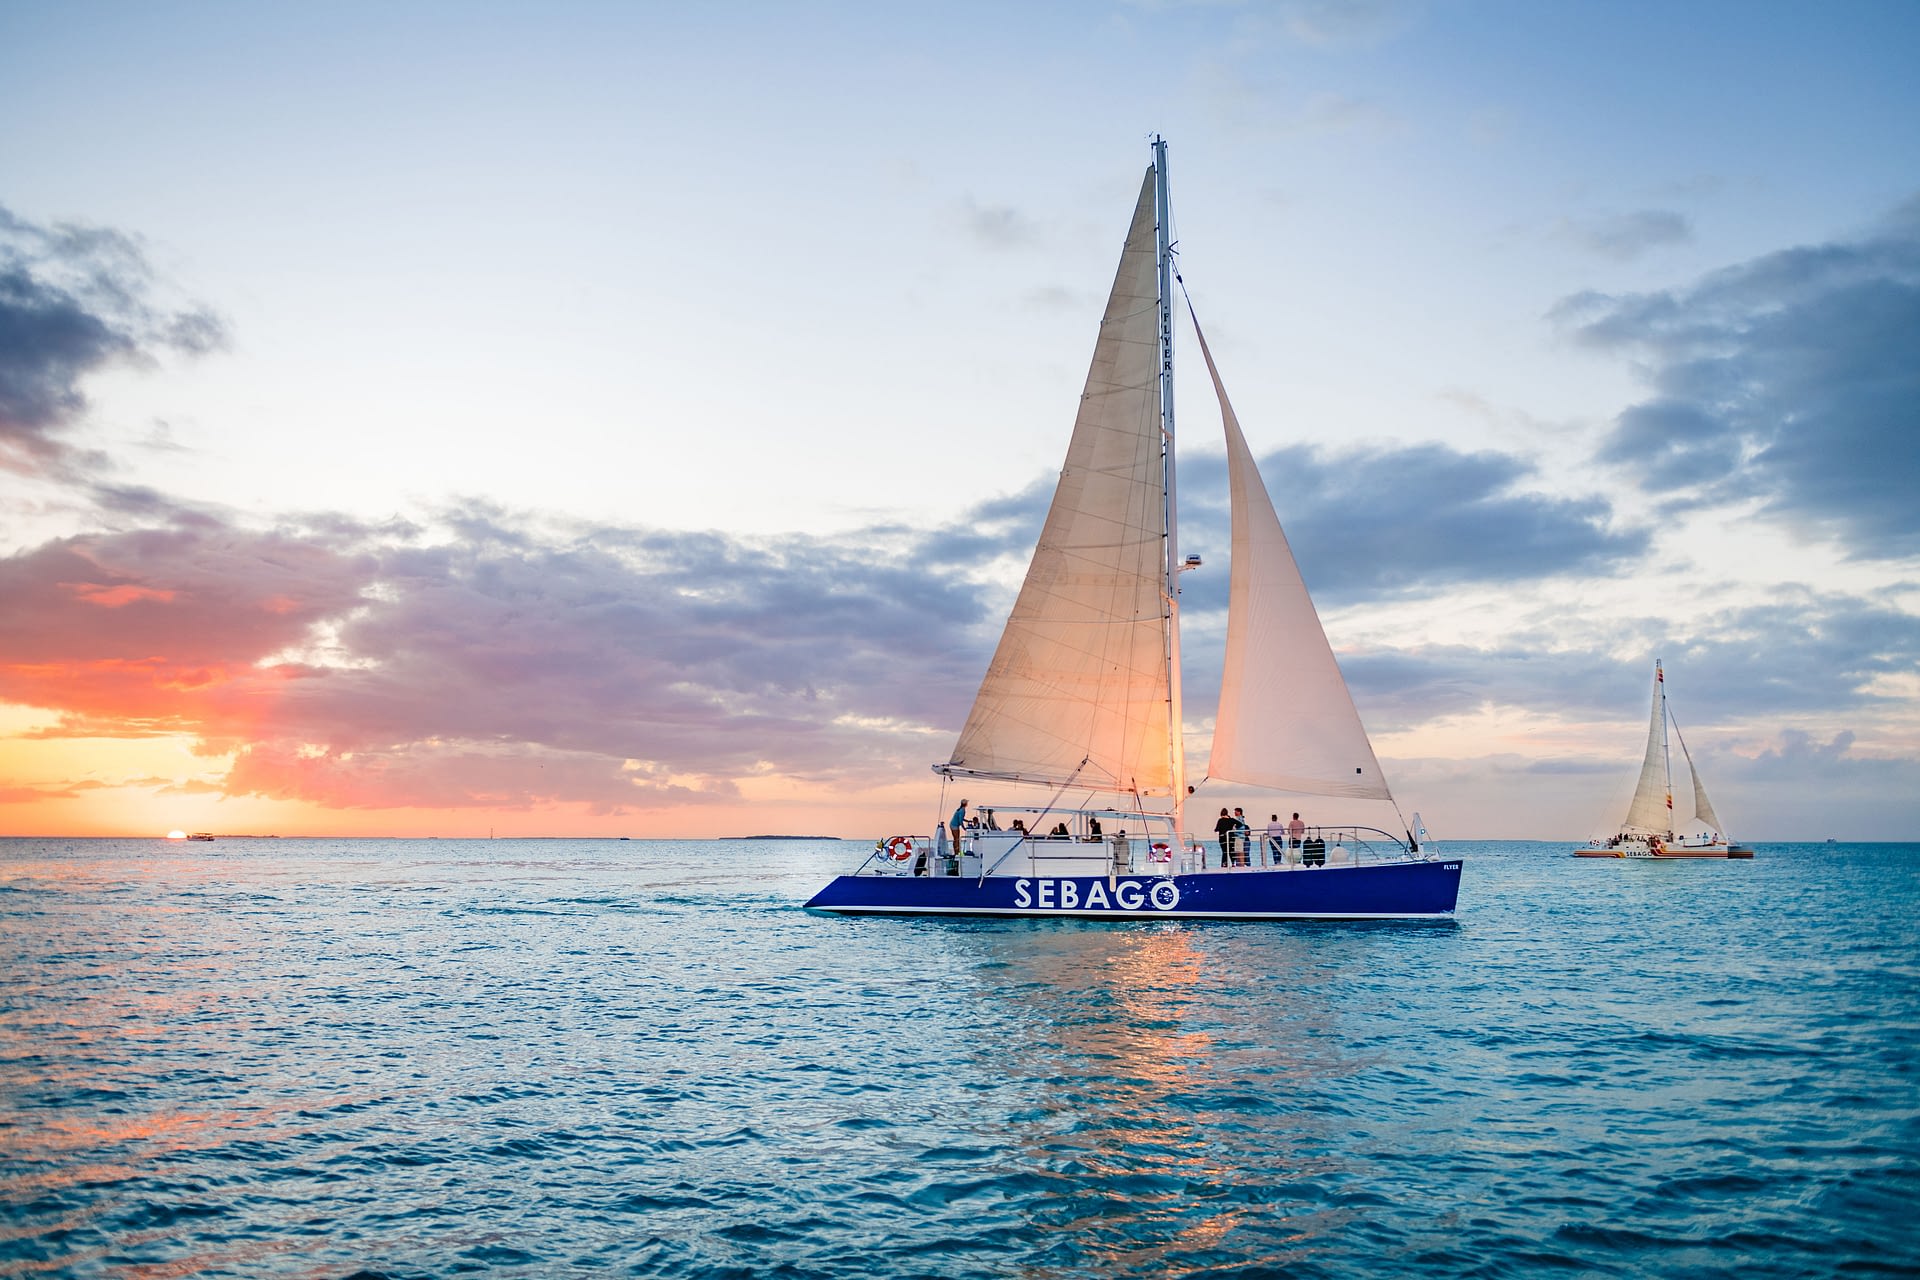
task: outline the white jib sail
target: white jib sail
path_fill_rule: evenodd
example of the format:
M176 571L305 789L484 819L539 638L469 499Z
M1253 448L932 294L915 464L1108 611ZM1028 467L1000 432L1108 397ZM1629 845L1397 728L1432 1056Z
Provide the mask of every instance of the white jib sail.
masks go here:
M1646 751L1634 795L1623 825L1623 832L1665 835L1671 832L1672 803L1667 786L1667 760L1664 737L1664 692L1661 674L1658 666Z
M1703 824L1712 832L1724 835L1724 830L1709 800L1701 776L1683 736L1679 734L1677 722L1674 727L1685 758L1693 788L1694 817L1697 823Z
M1172 794L1164 543L1166 531L1159 393L1153 172L1149 171L1141 191L1103 320L1065 463L1027 575L948 767L964 773L1056 783L1068 781L1119 793Z
M1226 438L1232 526L1229 617L1222 684L1208 777L1317 796L1391 800L1390 792L1196 319L1195 330L1219 401Z
M1724 830L1710 802L1698 772L1693 766L1689 755L1689 766L1692 776L1694 796L1694 811L1696 820L1712 832L1724 834Z

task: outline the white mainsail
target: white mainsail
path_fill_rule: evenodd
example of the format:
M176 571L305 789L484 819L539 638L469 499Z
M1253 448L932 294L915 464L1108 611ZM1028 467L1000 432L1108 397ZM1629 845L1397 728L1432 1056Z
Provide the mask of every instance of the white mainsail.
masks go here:
M1638 834L1670 835L1672 831L1672 799L1668 784L1667 753L1665 735L1664 677L1660 665L1656 662L1656 687L1653 700L1647 745L1641 771L1622 831Z
M1194 317L1195 330L1219 402L1226 439L1231 506L1231 553L1229 615L1223 675L1208 778L1317 796L1391 800L1391 794L1204 338Z
M1167 521L1161 436L1154 172L1148 169L1101 326L1066 460L1031 564L966 724L943 772L1164 796L1174 791L1170 738L1169 610L1165 586Z

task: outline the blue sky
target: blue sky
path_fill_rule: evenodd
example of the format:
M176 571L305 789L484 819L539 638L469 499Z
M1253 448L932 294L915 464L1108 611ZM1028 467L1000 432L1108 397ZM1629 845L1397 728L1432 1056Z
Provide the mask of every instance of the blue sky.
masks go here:
M1920 814L1919 445L1920 147L1913 130L1920 9L1910 5L1373 3L517 6L0 5L0 262L14 285L0 300L0 541L11 622L0 629L13 829L106 829L115 814L192 806L176 826L242 820L424 831L437 821L662 835L769 829L741 809L775 802L806 827L866 834L920 819L1027 552L1060 454L1149 134L1168 135L1183 267L1231 392L1395 788L1443 836L1584 836L1604 825L1635 771L1655 656L1727 821L1748 837L1911 837ZM1183 386L1183 477L1202 481L1221 456L1201 378ZM1217 581L1190 574L1192 689L1217 669ZM292 673L263 717L180 672L223 671L259 707L265 669ZM1199 551L1221 528L1197 493L1186 538ZM1205 751L1206 695L1188 701L1194 750Z

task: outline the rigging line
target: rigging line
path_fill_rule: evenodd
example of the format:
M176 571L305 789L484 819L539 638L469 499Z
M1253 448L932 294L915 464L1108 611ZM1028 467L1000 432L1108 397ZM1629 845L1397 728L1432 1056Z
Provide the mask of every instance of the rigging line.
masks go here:
M1388 799L1393 808L1406 838L1406 845L1410 852L1419 852L1419 842L1412 832L1411 827L1399 805L1397 799L1389 793Z
M1189 314L1190 322L1198 336L1201 332L1196 311L1189 292L1181 275L1176 270L1173 277L1179 284L1181 293ZM1204 340L1202 336L1201 340L1204 348Z
M1085 755L1070 777L1060 784L1042 811L1041 818L1050 812L1066 789L1072 786L1079 773L1085 768L1091 757ZM1021 838L1013 843L991 867L986 867L983 860L983 867L978 886L983 888L985 879L1000 867L1014 851L1021 847L1033 833L1024 831Z
M947 834L946 817L946 799L952 778L943 774L937 806L935 827L936 839L934 843L938 845L940 836ZM960 849L956 846L951 851L956 860L960 855Z
M1140 820L1143 832L1148 842L1150 860L1152 849L1153 837L1149 818L1144 809L1144 801L1136 780L1132 780L1131 794L1135 800L1136 814ZM1177 830L1172 833L1170 848L1172 843L1180 844L1185 849L1185 835Z
M1673 728L1675 736L1679 741L1690 771L1693 767L1690 754L1676 717L1671 712L1669 707L1668 718Z

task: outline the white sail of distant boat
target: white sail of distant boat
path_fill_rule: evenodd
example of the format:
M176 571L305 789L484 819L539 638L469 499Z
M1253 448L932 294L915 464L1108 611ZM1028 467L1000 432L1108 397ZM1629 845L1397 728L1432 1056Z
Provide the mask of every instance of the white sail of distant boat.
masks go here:
M808 903L822 910L869 913L1190 915L1237 918L1437 918L1453 912L1462 864L1425 855L1411 834L1320 822L1283 840L1220 837L1218 865L1185 827L1189 788L1182 713L1180 579L1201 557L1180 555L1174 418L1172 276L1164 143L1155 139L1154 158L1135 203L1057 485L1026 573L951 756L933 769L944 778L938 838L898 835L881 841L859 871L837 879ZM1232 536L1226 652L1207 781L1344 800L1393 801L1211 354L1201 337L1226 436ZM965 784L950 816L945 785ZM990 788L997 799L966 807Z
M1751 857L1751 849L1731 842L1708 797L1704 782L1669 709L1662 663L1656 659L1655 682L1647 741L1640 772L1626 813L1616 833L1575 852L1582 856L1631 857ZM1686 822L1676 822L1668 728L1680 745L1692 788L1692 819Z
M1680 743L1692 782L1695 821L1709 831L1723 834L1724 828L1709 799L1701 773L1694 763L1676 722L1674 722L1675 734Z

